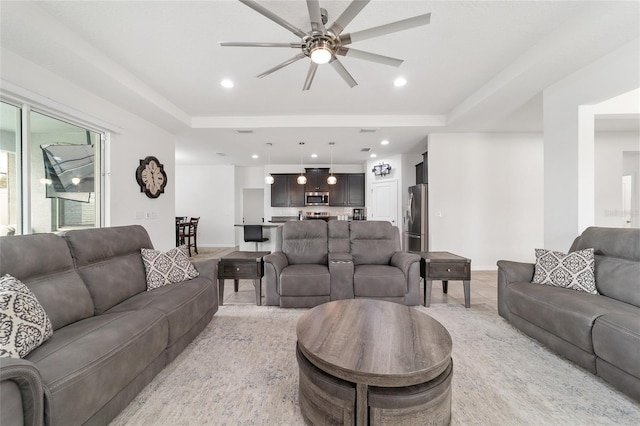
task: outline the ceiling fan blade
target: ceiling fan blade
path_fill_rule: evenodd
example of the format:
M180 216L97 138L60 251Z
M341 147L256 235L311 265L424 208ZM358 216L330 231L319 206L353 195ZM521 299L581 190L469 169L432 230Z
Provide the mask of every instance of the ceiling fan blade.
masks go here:
M368 52L354 49L352 48L341 47L336 53L338 55L350 57L379 63L392 66L399 67L403 62L403 60Z
M281 26L298 36L298 37L303 38L307 35L305 32L291 24L285 20L269 10L265 8L253 0L238 0L242 3L276 23Z
M330 63L334 69L352 89L354 87L358 84L355 80L346 69L338 59L334 56L330 62Z
M430 13L421 15L368 29L340 36L339 38L342 45L347 45L351 43L377 37L395 32L401 31L429 24L430 22Z
M227 47L280 47L301 48L303 43L280 43L258 42L219 42L220 46Z
M299 54L276 66L268 70L257 76L257 78L262 78L278 70L299 60L305 57L304 53L299 53Z
M353 0L349 5L332 25L331 24L330 30L337 36L341 34L344 29L361 11L368 3L371 0Z
M303 91L309 90L314 77L318 67L318 64L312 61L311 61L307 76L303 87Z
M320 5L318 0L308 0L306 1L311 23L311 27L313 31L323 31L324 27L322 22L322 18L321 14Z

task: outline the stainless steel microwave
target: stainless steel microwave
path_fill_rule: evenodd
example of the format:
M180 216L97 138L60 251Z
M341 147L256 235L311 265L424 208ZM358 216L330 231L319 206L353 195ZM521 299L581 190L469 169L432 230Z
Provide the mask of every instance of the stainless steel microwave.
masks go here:
M322 206L329 205L329 192L305 192L305 205L310 206Z

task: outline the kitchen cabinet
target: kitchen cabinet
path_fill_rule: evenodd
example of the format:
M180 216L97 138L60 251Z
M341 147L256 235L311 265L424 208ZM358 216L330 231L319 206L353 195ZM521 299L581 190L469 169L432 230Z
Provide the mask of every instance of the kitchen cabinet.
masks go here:
M329 176L329 168L307 168L305 174L307 178L307 182L305 186L305 191L310 192L324 192L329 191L330 184L328 186L327 179Z
M416 170L416 184L428 184L428 151L423 154L423 161L415 166Z
M330 186L330 190L329 198L330 206L337 206L360 207L365 206L365 178L364 174L335 174L338 182L334 185Z
M305 205L304 200L305 185L299 185L296 180L299 174L271 174L274 178L274 182L271 186L271 207L301 207Z

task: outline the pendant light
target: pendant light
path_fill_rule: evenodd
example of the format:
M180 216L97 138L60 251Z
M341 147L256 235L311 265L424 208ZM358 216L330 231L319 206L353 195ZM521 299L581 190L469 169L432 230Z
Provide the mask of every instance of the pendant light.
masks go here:
M335 144L335 142L329 142L330 148L330 156L331 160L330 167L330 175L327 179L327 183L330 185L334 185L337 183L337 179L333 174L333 147Z
M301 150L301 172L300 176L297 177L297 183L301 185L303 185L307 183L307 179L305 175L304 176L303 156L303 149L305 142L299 142L299 143Z
M265 183L269 185L273 184L274 182L274 178L270 173L267 173L266 177L265 175ZM266 144L268 147L268 165L270 165L270 154L272 143L268 143Z

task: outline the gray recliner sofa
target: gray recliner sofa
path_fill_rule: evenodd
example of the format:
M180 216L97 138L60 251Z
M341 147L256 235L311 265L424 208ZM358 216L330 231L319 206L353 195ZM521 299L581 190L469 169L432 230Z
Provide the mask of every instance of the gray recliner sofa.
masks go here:
M570 248L570 252L594 247L596 286L599 294L595 295L575 290L531 283L535 269L534 264L505 261L498 261L498 313L520 330L544 344L556 352L602 378L636 400L640 402L640 229L590 227L577 237Z
M373 298L417 306L420 302L420 255L401 251L400 236L398 228L385 221L334 221L308 220L287 222L276 231L276 247L281 249L264 257L264 275L267 305L278 305L284 307L311 307L334 300L354 298Z
M51 320L54 332L52 337L22 359L0 358L0 422L3 426L16 425L53 425L106 424L125 408L136 395L206 327L219 307L215 282L217 263L216 259L194 260L199 277L146 292L146 276L140 248L154 248L144 227L130 226L70 231L63 235L47 234L1 237L0 242L0 275L9 274L20 280L30 288Z

